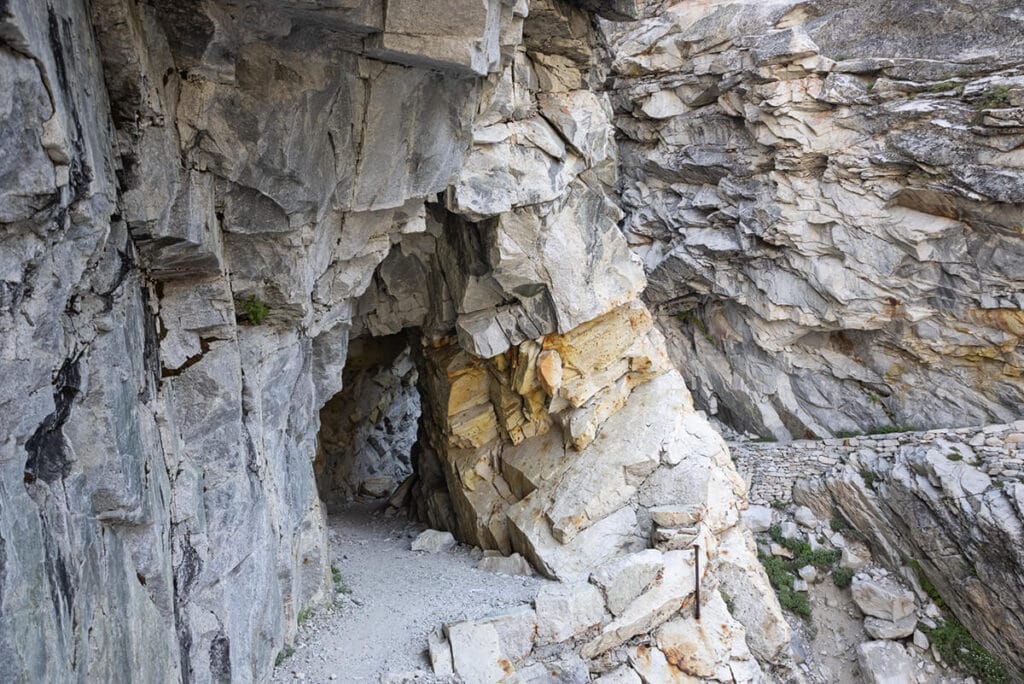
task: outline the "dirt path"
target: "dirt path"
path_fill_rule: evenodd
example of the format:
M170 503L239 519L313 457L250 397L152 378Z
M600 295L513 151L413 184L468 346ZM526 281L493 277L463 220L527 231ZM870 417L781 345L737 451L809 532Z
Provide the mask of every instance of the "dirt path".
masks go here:
M496 611L531 601L546 580L498 575L476 569L476 561L469 548L461 546L449 553L429 554L409 551L410 542L424 527L399 518L385 518L368 507L356 505L329 519L332 560L349 592L332 608L322 608L301 623L294 653L276 668L273 681L350 682L377 682L383 674L431 670L425 655L427 634L445 622L477 618Z

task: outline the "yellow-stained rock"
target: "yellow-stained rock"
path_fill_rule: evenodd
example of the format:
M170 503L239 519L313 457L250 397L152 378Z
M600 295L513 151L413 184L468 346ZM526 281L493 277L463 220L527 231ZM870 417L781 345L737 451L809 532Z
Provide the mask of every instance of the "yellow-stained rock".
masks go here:
M544 391L548 396L552 397L556 394L562 383L563 371L562 361L558 351L551 349L540 352L536 362L536 371L538 379Z

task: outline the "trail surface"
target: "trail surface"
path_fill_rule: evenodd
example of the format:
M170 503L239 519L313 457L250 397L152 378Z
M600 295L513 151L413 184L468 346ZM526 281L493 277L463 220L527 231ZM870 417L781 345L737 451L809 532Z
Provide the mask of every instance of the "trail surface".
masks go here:
M382 675L431 671L426 655L427 634L444 623L478 618L501 609L531 602L546 579L499 575L476 569L477 556L461 545L451 552L432 554L410 551L410 543L424 527L399 517L386 518L371 507L357 504L329 518L329 534L333 562L348 593L339 593L335 606L320 608L301 623L293 654L277 666L272 681L351 682L378 682Z

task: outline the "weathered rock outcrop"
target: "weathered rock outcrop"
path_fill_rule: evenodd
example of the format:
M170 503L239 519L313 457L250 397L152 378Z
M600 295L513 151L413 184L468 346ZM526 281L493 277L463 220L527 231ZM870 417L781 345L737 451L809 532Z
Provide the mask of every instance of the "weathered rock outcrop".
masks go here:
M583 576L604 560L654 542L678 552L696 538L708 554L722 540L740 583L764 581L737 516L745 495L723 443L694 407L640 296L646 277L618 227L618 154L604 82L606 57L590 10L618 20L638 13L629 0L569 4L560 0L444 0L426 12L420 0L292 2L17 0L0 4L0 556L0 667L2 680L114 680L129 672L146 681L250 681L264 679L301 610L319 601L328 582L322 507L313 471L322 408L340 389L350 338L407 332L417 362L424 410L411 504L428 519L485 548L520 552L551 576ZM760 594L745 628L756 633L758 615L779 613L771 594ZM781 656L785 633L751 641L766 660ZM722 655L752 665L738 629ZM685 525L670 524L650 511L668 505L691 517Z
M1024 625L1020 616L1024 615L1024 485L1015 478L993 478L981 469L982 461L971 445L934 436L927 444L901 446L885 452L861 448L822 476L798 483L793 492L796 499L815 507L825 516L836 510L870 541L874 553L890 567L903 567L906 581L918 584L920 572L934 587L947 606L980 642L1014 669L1018 678L1024 670ZM1007 454L1019 462L1023 454L1018 450ZM977 447L985 448L986 435L982 431ZM899 620L900 613L888 617Z
M1024 248L1021 231L1024 176L1021 149L1024 131L1024 21L1014 0L993 0L975 4L826 1L822 2L677 2L661 14L634 24L606 24L612 46L616 124L625 141L621 146L625 224L633 249L644 258L651 284L644 295L660 316L673 356L701 406L738 428L781 439L822 436L889 425L909 425L919 429L1003 422L1019 418L1023 402Z

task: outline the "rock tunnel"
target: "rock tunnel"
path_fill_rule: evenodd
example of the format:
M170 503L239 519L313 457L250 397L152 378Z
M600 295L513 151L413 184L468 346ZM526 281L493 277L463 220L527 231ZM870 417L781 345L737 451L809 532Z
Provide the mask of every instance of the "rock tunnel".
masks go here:
M323 513L362 497L382 502L395 495L414 518L484 549L521 554L545 577L584 582L599 565L642 552L701 554L709 590L746 597L731 634L762 663L778 662L789 633L739 514L747 495L724 442L694 405L679 368L696 377L716 358L714 375L693 385L739 392L734 409L786 382L758 343L814 338L843 307L801 276L825 261L813 250L782 272L777 217L788 241L807 226L803 200L822 207L823 226L850 214L902 220L889 203L900 183L928 184L937 163L912 137L889 145L913 173L894 176L887 156L884 187L826 198L818 184L822 163L844 162L835 177L861 180L875 161L875 134L851 157L847 138L825 139L828 102L792 102L839 80L833 100L857 107L894 88L871 89L892 64L859 61L841 74L809 36L836 44L815 13L785 3L670 3L623 0L436 0L342 0L12 0L0 9L0 105L0 278L0 652L0 681L116 680L129 670L141 681L263 681L305 611L324 602L332 573ZM949 189L1002 206L980 211L999 233L975 251L1000 269L993 292L961 307L977 320L962 363L1007 367L993 401L979 395L975 416L1003 416L1019 404L1019 301L1006 294L1022 263L1003 230L1017 198L1002 171L956 161L967 174ZM647 301L690 321L699 350L674 367ZM905 289L899 278L851 298L868 306L841 325L882 325L901 310L885 298ZM908 254L947 254L924 245L915 208L902 248L873 237L857 249L864 260L885 248L887 274ZM940 327L923 326L905 341L937 340L915 367L947 364L943 336L962 322L944 309ZM632 637L651 639L612 621L584 655L593 663ZM819 409L792 422L816 427L851 395L823 385ZM736 301L706 329L685 308L714 296ZM819 379L845 348L792 365ZM843 373L872 392L885 379L858 367ZM863 427L883 414L884 405L836 426ZM758 422L785 438L792 431L772 416ZM740 279L732 266L744 251L755 261ZM752 43L699 34L742 30ZM737 359L757 359L748 377L733 374ZM954 407L973 392L947 392L940 405ZM927 277L909 298L932 301ZM958 33L978 22L974 17L949 19ZM791 293L794 300L766 303L766 293ZM960 223L941 225L959 245ZM785 412L801 402L787 389ZM681 48L710 51L691 61ZM686 592L665 603L678 612ZM759 667L745 654L743 672Z

